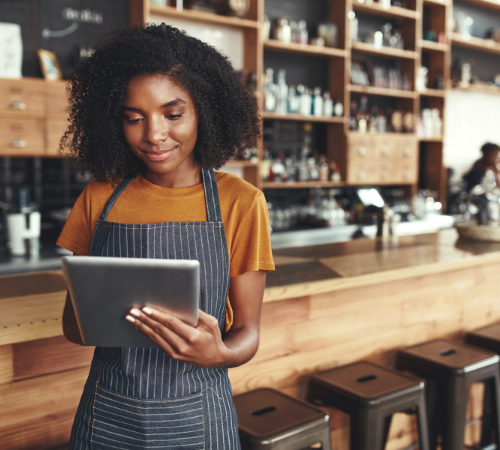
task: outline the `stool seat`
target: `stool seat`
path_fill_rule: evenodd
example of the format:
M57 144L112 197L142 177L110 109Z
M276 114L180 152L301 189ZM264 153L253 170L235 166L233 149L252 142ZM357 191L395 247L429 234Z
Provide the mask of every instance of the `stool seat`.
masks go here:
M238 418L240 438L243 449L282 449L299 450L320 442L322 443L322 448L331 450L330 437L329 415L320 409L300 400L291 397L273 389L265 388L248 392L234 397L233 399Z
M481 381L485 386L481 440L481 449L491 444L493 435L497 449L500 429L499 412L500 397L498 388L499 378L499 356L489 351L451 340L440 339L413 346L399 351L397 356L396 365L398 369L411 372L427 380L426 396L427 414L429 421L430 449L436 449L441 436L441 450L456 450L464 447L464 438L467 406L470 384Z
M500 355L500 323L496 323L467 333L465 339L467 343L492 351Z
M417 363L424 364L429 368L433 367L442 370L457 374L470 372L479 368L495 364L500 360L499 356L483 350L451 340L443 339L431 341L401 350L399 354L399 359L411 359Z
M423 389L424 383L420 380L416 378L394 370L376 365L369 362L360 362L354 364L348 365L315 374L313 377L314 383L336 392L341 393L361 403L367 404L384 402L392 399L396 392L399 396L418 391Z
M313 375L309 384L308 401L313 402L319 401L348 413L351 417L351 450L384 450L387 441L392 415L397 412L417 413L421 450L428 450L428 438L424 390L425 385L422 380L395 370L365 361L355 363L331 369Z

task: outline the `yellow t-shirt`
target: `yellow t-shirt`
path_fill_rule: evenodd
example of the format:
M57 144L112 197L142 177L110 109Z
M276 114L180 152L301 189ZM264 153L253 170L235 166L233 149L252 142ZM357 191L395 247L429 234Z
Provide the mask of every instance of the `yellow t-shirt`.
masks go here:
M264 195L260 190L238 177L229 173L217 172L216 177L219 193L221 211L228 248L230 264L230 278L252 271L265 270L275 270L271 250L268 212ZM207 221L203 184L182 188L164 188L151 183L139 174L122 193L112 209L106 221L130 224L148 224L170 222ZM107 201L115 189L108 183L94 181L89 183L76 202L56 244L80 256L88 256L94 229ZM226 311L226 331L230 328L232 321L232 311L228 296Z

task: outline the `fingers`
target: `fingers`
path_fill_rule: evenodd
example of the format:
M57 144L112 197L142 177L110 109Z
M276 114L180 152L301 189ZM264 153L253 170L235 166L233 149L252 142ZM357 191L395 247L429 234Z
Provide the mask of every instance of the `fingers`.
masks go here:
M199 310L199 325L197 326L201 326L210 331L214 329L215 328L219 329L219 324L216 318L215 317L208 314L201 310Z
M181 320L170 314L147 307L143 307L141 312L143 316L147 317L150 320L155 321L163 325L167 329L172 330L176 334L184 339L189 340L192 338L195 328L185 323ZM139 311L136 307L130 312L135 311Z

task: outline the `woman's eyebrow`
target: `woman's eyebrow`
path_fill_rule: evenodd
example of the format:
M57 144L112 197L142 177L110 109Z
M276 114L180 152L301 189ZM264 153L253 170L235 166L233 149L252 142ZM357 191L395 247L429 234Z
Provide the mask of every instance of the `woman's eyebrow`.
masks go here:
M181 103L185 103L187 102L179 98L177 98L167 103L162 105L161 108L165 108L171 106ZM142 110L138 108L136 108L129 106L123 105L123 110L129 110L131 111L142 112Z

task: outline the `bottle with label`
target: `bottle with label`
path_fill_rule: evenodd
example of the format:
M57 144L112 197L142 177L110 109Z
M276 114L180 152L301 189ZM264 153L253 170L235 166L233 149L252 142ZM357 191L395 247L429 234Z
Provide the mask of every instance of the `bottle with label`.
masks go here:
M323 116L329 117L333 115L333 111L334 109L333 105L333 101L330 96L330 93L326 90L323 95Z
M326 155L321 155L320 158L319 179L321 181L329 181L329 166L327 162Z
M301 44L307 45L309 40L306 21L302 20L298 22L300 41Z
M286 114L288 111L288 87L286 83L286 72L284 69L280 69L278 73L278 95L276 105L276 112L280 114Z
M288 112L294 114L298 113L299 112L300 104L300 99L297 93L295 86L291 85L288 90Z
M294 43L300 43L300 32L298 23L294 20L291 20L290 22L291 34L291 42Z
M335 116L340 117L342 117L344 112L343 104L339 101L336 100L335 102L334 111Z
M279 158L276 158L273 162L271 168L271 169L273 176L273 181L276 182L284 181L285 169L285 167L282 162Z
M314 116L319 117L323 116L323 98L321 95L321 88L317 86L314 90L314 101L313 110Z

